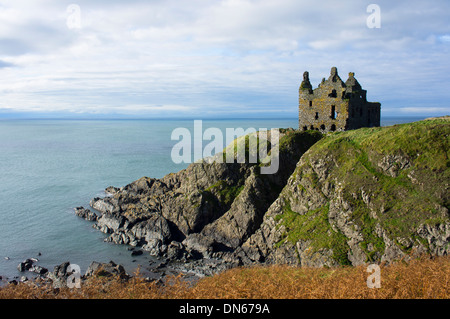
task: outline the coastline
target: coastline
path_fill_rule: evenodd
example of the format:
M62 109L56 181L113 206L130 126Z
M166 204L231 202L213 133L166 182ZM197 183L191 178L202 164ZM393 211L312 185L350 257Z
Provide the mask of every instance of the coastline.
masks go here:
M140 264L141 268L145 268L145 265L142 264L146 263L150 264L152 262L154 262L153 258L148 260L139 259L139 258L143 258L143 256L135 256L134 259L131 255L131 251L129 251L130 256L125 256L125 258L127 258L131 259L130 265L133 266L133 264L136 265L136 268L139 267ZM133 262L133 259L138 260L135 262ZM28 258L28 256L25 256L25 258ZM204 272L207 273L207 272L208 271ZM69 260L68 258L67 260ZM4 276L3 278L5 278ZM17 279L16 277L15 279Z

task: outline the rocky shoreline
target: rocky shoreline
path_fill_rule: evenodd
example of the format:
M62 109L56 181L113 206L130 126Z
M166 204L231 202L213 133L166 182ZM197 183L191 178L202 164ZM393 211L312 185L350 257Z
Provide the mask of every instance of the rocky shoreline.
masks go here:
M93 198L90 202L90 209L77 206L74 210L77 216L93 223L93 227L107 235L104 241L130 246L134 254L147 254L159 259L169 273L180 273L197 278L211 275L233 267L251 264L260 261L250 260L241 246L258 228L262 222L264 214L283 188L302 154L323 136L318 131L298 135L294 129L281 130L279 141L289 141L279 147L280 168L277 173L270 175L260 175L261 163L215 163L213 158L205 159L201 162L192 164L186 169L159 179L144 177L121 188L111 186L105 189L106 196ZM279 145L271 143L271 149Z
M278 143L269 145L278 149L279 170L273 174L261 174L262 163L216 163L211 158L192 164L180 172L169 174L160 179L144 177L121 188L111 186L105 189L107 197L91 199L90 204L92 210L82 207L74 209L77 215L93 223L93 227L108 235L105 241L129 246L159 259L174 271L194 274L199 277L216 273L232 267L259 264L286 264L311 267L350 265L356 266L367 263L393 262L397 260L425 254L440 256L450 253L450 228L448 170L446 162L448 148L440 146L446 144L450 126L448 118L427 120L405 125L373 129L362 129L325 136L317 131L280 130ZM434 154L430 157L425 150L415 154L410 149L422 149L424 142ZM215 156L223 156L237 147L232 145ZM247 136L248 141L259 137L255 134ZM419 141L422 136L429 136L428 140ZM395 141L387 148L386 141ZM432 162L441 157L442 162ZM424 164L424 159L431 161Z
M158 261L144 266L152 274L147 279L163 282L168 275L184 274L190 281L238 266L258 264L286 264L309 267L329 267L383 262L387 263L424 254L439 256L450 254L450 236L448 148L450 125L447 119L433 119L415 123L382 128L364 129L337 133L324 136L316 131L280 130L277 144L269 144L271 148L278 147L279 170L273 174L260 174L265 161L254 163L217 163L210 158L190 165L179 172L169 174L160 179L143 177L123 187L106 187L106 196L93 198L90 202L90 208L75 207L75 214L91 223L94 228L106 234L105 241L130 247L130 254L152 256ZM45 271L26 259L20 269L39 273ZM52 273L55 278L61 273L59 264ZM236 149L231 145L216 157ZM259 140L256 132L246 138ZM274 160L273 156L268 149L269 159ZM108 267L117 267L112 262Z
M58 265L54 266L52 270L39 265L39 259L32 257L24 260L18 264L17 269L22 275L11 278L0 276L0 286L3 284L14 284L32 282L41 285L49 284L54 288L70 287L74 282L75 278L79 278L81 283L93 276L116 277L126 281L136 275L128 273L123 265L111 261L104 263L92 261L83 275L77 264L71 264L69 260ZM201 260L191 261L186 263L179 260L175 260L159 259L155 261L151 261L144 265L138 265L141 270L138 275L148 282L155 282L163 286L169 278L178 277L189 282L194 283L201 278L207 276L211 275L229 268L229 265L225 266L222 260L214 258L206 258ZM135 256L134 250L131 250L131 256Z

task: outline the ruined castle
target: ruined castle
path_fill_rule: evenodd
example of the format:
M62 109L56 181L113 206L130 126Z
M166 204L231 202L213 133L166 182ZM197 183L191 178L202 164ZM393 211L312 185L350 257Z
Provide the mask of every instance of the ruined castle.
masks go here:
M317 88L313 89L309 79L309 72L304 72L302 81L299 90L299 130L319 130L323 132L351 130L363 127L375 127L380 126L380 114L381 104L376 102L368 102L366 98L367 91L363 89L354 76L354 73L349 73L349 77L345 83L341 79L338 74L336 67L332 67L330 77L326 80L324 78Z

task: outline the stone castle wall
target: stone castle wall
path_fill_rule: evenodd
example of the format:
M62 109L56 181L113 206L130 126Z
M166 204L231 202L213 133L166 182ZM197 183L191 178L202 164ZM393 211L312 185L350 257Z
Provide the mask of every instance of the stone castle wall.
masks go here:
M317 88L313 89L309 79L309 73L305 72L299 90L299 130L319 130L324 132L335 131L341 131L363 127L367 127L380 126L380 103L367 102L366 93L354 77L354 73L349 73L349 79L344 83L338 74L337 70L334 66L327 81L324 78Z

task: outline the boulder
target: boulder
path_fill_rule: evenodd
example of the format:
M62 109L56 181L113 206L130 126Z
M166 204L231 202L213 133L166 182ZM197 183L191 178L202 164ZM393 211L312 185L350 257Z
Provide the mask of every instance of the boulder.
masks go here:
M97 198L93 198L90 202L90 206L94 209L102 213L103 214L113 213L118 211L118 204L117 200L111 197L107 197L103 198L95 197Z
M33 267L33 260L30 259L26 259L26 260L20 263L19 264L17 268L19 272L23 272L29 270Z
M75 210L75 214L79 217L80 217L88 221L97 221L98 217L97 215L90 210L83 207L77 207L73 210Z
M68 266L69 268L70 262L68 261L56 266L55 266L53 271L52 273L55 277L60 278L67 278L69 274L67 272Z
M186 250L191 253L194 257L200 255L204 258L209 258L213 252L213 247L216 241L212 238L198 233L193 233L188 236L184 239L182 243Z
M66 287L67 285L67 281L68 277L73 273L68 273L68 269L71 263L68 261L56 266L55 266L52 272L48 272L46 273L46 277L52 282L52 286L55 288L59 288Z
M129 277L126 272L123 266L117 264L112 261L108 263L102 263L94 261L89 265L89 266L85 274L85 277L94 276L98 276L109 277L118 276L122 279L125 279Z
M46 274L48 271L48 269L41 266L35 265L34 265L29 269L29 271L36 273L40 275Z
M139 256L143 254L143 251L141 250L134 250L131 252L131 256Z

